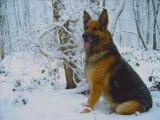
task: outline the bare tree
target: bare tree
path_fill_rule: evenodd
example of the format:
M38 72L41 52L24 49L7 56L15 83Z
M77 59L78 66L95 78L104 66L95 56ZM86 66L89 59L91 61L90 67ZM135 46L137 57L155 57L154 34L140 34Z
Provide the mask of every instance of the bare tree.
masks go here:
M114 17L113 16L112 20L110 28L110 31L112 35L113 36L114 36L115 30L117 23L118 20L120 16L123 11L125 4L125 0L121 0L123 1L119 0L119 2L116 2L116 4L119 4L117 8L116 10L115 8Z
M139 15L140 17L138 9L139 7L139 5L137 1L133 0L133 3L136 3L134 4L133 5L133 8L135 20L137 31L139 37L142 43L143 47L147 50L148 49L143 38L142 34L140 30L140 25L139 25L141 21L138 19L140 19ZM135 9L135 4L136 4L137 9Z
M150 8L150 3L149 5L150 1L151 0L146 0L147 8L147 15L148 23L151 23L151 12L152 10ZM148 45L151 38L150 32L151 30L151 24L147 24L147 33L146 42Z
M30 8L29 4L30 0L24 0L24 25L27 26L28 26L28 25L30 22L30 11L29 8L30 10L29 6Z
M157 39L160 33L159 30L159 24L158 19L159 19L158 15L160 10L160 1L158 0L146 0L142 2L141 0L133 0L133 7L135 19L136 26L138 35L144 48L146 49L150 48L151 49L157 50L159 48L157 47L158 41L160 39Z
M65 46L69 41L69 36L67 31L69 31L69 21L66 21L63 26L64 27L62 27L59 29L60 43L62 45L61 49L62 53L66 55L67 56L71 55L73 56L76 54L72 51L73 47L74 46L69 46L65 47ZM76 86L76 85L73 78L74 76L73 68L75 68L74 64L72 62L65 59L63 59L64 61L64 65L65 75L67 83L66 89L68 89L75 88ZM58 22L60 17L59 13L59 9L58 4L60 1L58 0L54 1L52 0L53 6L53 15L54 19Z
M3 16L2 9L3 1L1 0L0 3L0 59L4 59L4 46L3 33L3 24L4 26L3 20Z
M9 1L5 0L0 0L0 12L1 10L0 15L0 58L3 59L4 59L5 55L5 43L8 42L7 40L9 40L9 42L10 42L10 33L9 29L8 16L9 13L5 12L7 11L7 2ZM10 44L10 45L12 44L8 43Z
M156 32L157 34L156 27L158 31L158 25L157 27L158 23L157 20L158 12L160 7L158 6L160 6L160 2L159 1L157 5L155 0L152 0L153 10L154 15L154 19L153 32L153 50L156 50L157 49L157 45Z

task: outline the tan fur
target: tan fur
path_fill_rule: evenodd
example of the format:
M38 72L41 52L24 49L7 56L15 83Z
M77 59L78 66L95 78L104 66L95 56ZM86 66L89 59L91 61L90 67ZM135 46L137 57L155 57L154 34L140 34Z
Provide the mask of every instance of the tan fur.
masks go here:
M91 92L88 99L88 103L87 101L89 107L93 108L96 103L100 97L100 96L104 94L103 93L108 91L108 86L107 88L109 80L107 79L109 78L111 73L110 72L111 66L116 62L116 58L113 56L112 56L107 59L103 59L99 62L95 64L89 65L86 69L87 74L86 76L89 82L90 86L90 90ZM104 67L105 66L107 67ZM95 76L96 75L98 76ZM108 95L109 97L109 94Z
M115 108L115 112L118 114L125 115L134 114L136 111L143 112L144 110L143 106L138 102L136 101L126 101L128 102L124 102L120 104Z

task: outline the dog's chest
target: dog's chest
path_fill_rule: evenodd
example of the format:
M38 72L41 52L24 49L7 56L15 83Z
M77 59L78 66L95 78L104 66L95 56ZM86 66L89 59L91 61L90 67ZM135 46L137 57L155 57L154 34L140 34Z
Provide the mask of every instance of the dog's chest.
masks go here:
M97 61L96 63L90 64L87 65L85 71L86 77L90 84L91 81L93 83L103 81L103 82L107 82L109 78L110 74L110 62L106 59L102 59L104 60Z
M93 64L95 65L91 65L87 66L85 71L86 73L87 80L91 81L92 80L98 79L102 79L106 76L106 72L105 68L98 64Z
M94 63L90 63L86 64L85 72L87 79L87 80L91 81L90 80L100 79L99 80L105 79L107 76L107 79L110 75L114 64L116 60L117 59L113 56L111 56L106 58L104 57L103 59L99 60Z

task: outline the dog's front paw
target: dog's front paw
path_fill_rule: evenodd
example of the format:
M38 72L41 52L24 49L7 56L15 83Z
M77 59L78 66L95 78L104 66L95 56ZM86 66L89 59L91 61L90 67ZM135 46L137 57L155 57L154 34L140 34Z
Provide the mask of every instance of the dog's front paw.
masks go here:
M93 110L89 107L87 107L81 112L79 113L89 113Z
M85 109L79 113L88 113L92 111L88 109Z

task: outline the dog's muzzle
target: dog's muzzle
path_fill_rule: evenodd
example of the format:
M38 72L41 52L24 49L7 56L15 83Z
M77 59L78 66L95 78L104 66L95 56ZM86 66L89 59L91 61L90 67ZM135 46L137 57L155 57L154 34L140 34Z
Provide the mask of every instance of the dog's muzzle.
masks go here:
M85 49L90 47L90 42L91 44L92 40L89 36L89 34L85 32L82 36L82 37L84 41L82 42L84 42L83 45Z
M82 37L85 42L89 42L88 39L89 36L88 33L85 32L82 36Z

